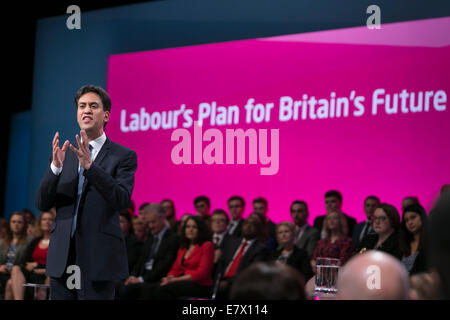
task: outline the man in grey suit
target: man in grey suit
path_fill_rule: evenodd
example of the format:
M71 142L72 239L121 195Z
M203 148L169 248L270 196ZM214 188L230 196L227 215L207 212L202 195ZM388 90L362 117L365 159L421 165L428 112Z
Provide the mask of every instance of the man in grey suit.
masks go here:
M299 248L305 250L308 254L309 258L312 258L315 248L317 243L320 238L320 231L312 227L307 223L307 219L309 215L308 208L306 202L299 200L295 200L291 205L291 215L294 222L296 226L296 234L295 245Z

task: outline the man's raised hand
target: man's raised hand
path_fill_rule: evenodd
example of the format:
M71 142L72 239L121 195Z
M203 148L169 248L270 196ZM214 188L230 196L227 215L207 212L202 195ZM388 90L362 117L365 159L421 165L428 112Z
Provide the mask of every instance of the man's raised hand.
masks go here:
M69 142L70 141L66 140L62 148L59 147L59 132L56 132L53 141L53 158L52 162L55 167L60 168L62 167L66 152L67 148L68 148Z
M69 145L70 149L76 154L79 160L80 165L86 170L88 170L92 164L92 160L90 154L88 139L87 135L85 130L81 130L80 133L81 136L83 141L81 143L80 137L76 134L76 138L79 149L75 148L72 144Z

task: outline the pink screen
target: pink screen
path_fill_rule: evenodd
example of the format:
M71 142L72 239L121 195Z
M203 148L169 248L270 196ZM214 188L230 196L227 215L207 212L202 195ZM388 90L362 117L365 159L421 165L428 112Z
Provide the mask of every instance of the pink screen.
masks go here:
M442 185L450 181L450 113L448 102L450 91L450 36L444 30L450 29L450 17L385 25L378 31L363 27L185 47L115 55L110 56L108 67L108 91L112 100L112 114L106 131L109 139L137 151L138 163L133 198L137 206L145 202L158 202L165 198L174 199L178 217L187 212L195 213L193 199L201 194L210 197L212 210L219 208L227 209L227 199L233 195L241 195L247 201L245 216L252 212L251 200L259 196L265 197L269 203L268 215L275 222L291 220L289 208L294 199L308 202L311 224L315 216L325 214L324 193L331 189L338 189L343 195L343 211L360 221L364 220L363 201L366 196L375 195L400 209L402 197L414 195L429 210ZM238 149L239 141L228 138L239 129L255 136ZM193 126L200 116L203 120L202 128ZM248 99L254 99L251 107Z

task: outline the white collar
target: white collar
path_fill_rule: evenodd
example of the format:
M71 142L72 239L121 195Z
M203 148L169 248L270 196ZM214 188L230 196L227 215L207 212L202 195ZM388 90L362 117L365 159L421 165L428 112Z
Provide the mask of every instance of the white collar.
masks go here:
M103 132L103 134L99 137L94 140L93 140L89 143L93 148L93 149L97 151L100 150L106 141L107 138L105 132Z

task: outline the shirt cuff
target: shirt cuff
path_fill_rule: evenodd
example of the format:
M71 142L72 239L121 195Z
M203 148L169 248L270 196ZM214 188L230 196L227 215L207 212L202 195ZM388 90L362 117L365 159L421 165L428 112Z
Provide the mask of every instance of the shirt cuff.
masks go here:
M57 176L59 176L62 171L63 167L59 168L58 168L51 163L51 169L54 175L55 174Z
M139 277L138 278L139 282L142 283L144 282L144 280L142 276L141 276Z

